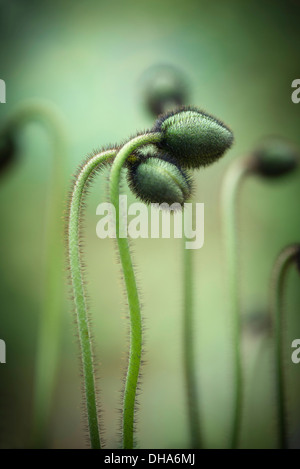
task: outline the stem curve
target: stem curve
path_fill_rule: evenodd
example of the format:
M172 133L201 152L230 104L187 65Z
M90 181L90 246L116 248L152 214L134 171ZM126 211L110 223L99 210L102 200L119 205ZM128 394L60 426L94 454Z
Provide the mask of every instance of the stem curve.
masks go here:
M278 438L279 448L284 449L288 449L287 421L286 416L287 415L284 382L284 363L282 349L283 351L283 336L282 332L283 310L283 292L285 284L287 272L289 267L294 261L299 254L300 250L300 244L294 244L286 247L280 252L273 266L270 297L270 308L274 323L275 335L275 344L274 353L276 376L276 391L279 433Z
M1 135L7 134L14 134L31 121L42 123L51 137L51 144L53 141L53 149L52 172L50 176L45 227L45 273L42 311L39 318L35 372L33 411L32 443L34 447L47 447L47 428L52 402L58 363L63 287L63 268L64 248L62 238L63 229L62 222L64 191L64 171L67 149L67 138L65 130L65 123L63 117L59 111L52 103L42 99L26 99L14 110L1 129Z
M232 306L233 338L234 367L235 393L233 421L230 442L230 448L237 448L241 426L242 409L243 401L243 389L242 362L240 345L241 343L241 329L240 306L238 286L238 242L236 212L237 212L237 201L242 183L246 175L252 170L251 157L249 158L237 159L228 169L224 179L221 193L223 232L226 258L227 274L229 285L229 298Z
M119 218L120 212L119 201L120 177L122 168L126 160L134 150L143 145L159 142L161 138L161 133L150 133L135 137L127 143L121 148L114 161L111 169L110 184L110 197L116 211L116 237L118 245L120 258L123 271L127 294L130 316L130 348L129 361L126 379L123 406L124 406L123 421L123 445L124 449L132 449L134 444L133 440L134 424L134 411L136 394L141 361L142 345L142 330L140 306L136 282L129 247L128 239L119 236L120 222Z
M96 155L88 160L81 169L76 179L72 193L69 216L68 235L68 252L75 305L82 363L87 414L90 439L92 449L100 449L101 445L98 424L97 407L93 360L89 327L87 315L86 304L81 269L81 260L79 244L79 230L80 214L85 185L89 178L96 168L103 166L111 162L117 153L116 149L111 149Z

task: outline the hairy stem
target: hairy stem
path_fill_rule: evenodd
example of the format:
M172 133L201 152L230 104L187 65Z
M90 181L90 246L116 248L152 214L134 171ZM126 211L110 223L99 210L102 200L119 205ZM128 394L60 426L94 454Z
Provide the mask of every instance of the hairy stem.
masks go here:
M58 363L60 340L62 302L63 292L63 231L62 222L64 191L64 169L67 151L67 138L65 132L65 123L60 113L52 103L39 99L32 99L23 102L8 119L0 133L14 134L22 127L32 121L42 123L48 132L53 144L52 171L50 177L45 227L45 252L44 295L42 309L39 320L35 372L33 412L33 439L32 444L36 447L47 447L47 429L50 415Z
M116 150L107 150L90 158L82 168L76 179L72 194L69 217L68 236L68 250L71 278L73 289L77 320L78 331L82 364L87 415L91 446L94 450L101 448L98 422L94 371L90 332L89 328L83 284L80 252L79 243L79 234L80 216L83 196L86 184L90 176L96 169L103 165L110 163L116 155Z
M294 261L297 255L299 255L300 245L296 244L288 246L281 251L275 262L272 273L271 295L270 299L271 313L273 318L274 324L275 341L274 354L276 377L276 395L277 401L278 423L279 430L278 439L279 448L284 449L288 449L287 418L284 382L284 370L283 347L283 295L288 268Z
M221 196L223 225L225 247L226 263L230 305L232 318L233 336L234 374L234 401L233 420L230 441L230 448L238 448L239 437L241 426L243 399L243 383L242 368L241 345L241 324L239 294L238 257L237 215L237 201L241 185L244 178L251 170L250 160L246 159L237 159L229 168L224 179Z
M123 417L123 445L124 449L133 449L134 411L137 387L140 368L142 348L142 329L140 307L135 277L129 249L129 245L127 237L121 237L119 231L122 226L122 220L119 220L120 215L119 198L119 191L121 170L126 160L135 149L143 145L157 142L162 138L160 133L151 133L136 137L123 146L116 157L112 166L110 180L110 193L111 201L115 208L116 212L116 235L127 294L130 316L130 346L129 361L125 385Z

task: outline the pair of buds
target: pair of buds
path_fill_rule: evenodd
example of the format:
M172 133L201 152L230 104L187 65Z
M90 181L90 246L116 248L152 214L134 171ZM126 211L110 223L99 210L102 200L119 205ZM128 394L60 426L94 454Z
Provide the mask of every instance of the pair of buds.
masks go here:
M127 177L129 185L136 196L146 203L166 203L171 204L176 203L182 205L190 198L192 190L192 181L188 169L195 169L212 164L230 147L233 141L233 134L226 126L215 118L194 108L186 107L165 114L157 120L150 133L159 133L163 136L158 143L146 145L137 150L131 155L126 164L128 171Z
M176 203L182 205L190 198L193 186L189 169L196 169L210 165L220 158L233 143L233 134L222 122L207 114L194 108L187 107L167 113L157 120L150 132L161 132L162 138L158 143L145 146L135 151L127 161L128 172L127 176L129 185L134 194L145 203L166 203L171 204ZM253 153L247 162L250 170L263 177L273 179L292 172L298 164L298 151L288 142L275 137L266 139Z

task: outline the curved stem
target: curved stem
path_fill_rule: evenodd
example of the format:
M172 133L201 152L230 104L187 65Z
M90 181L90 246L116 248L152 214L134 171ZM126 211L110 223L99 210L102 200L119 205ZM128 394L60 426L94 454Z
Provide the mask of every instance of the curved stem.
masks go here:
M140 367L142 348L142 331L140 306L134 272L129 249L128 239L120 236L119 230L122 222L119 218L120 214L119 201L119 191L121 170L126 160L135 149L146 144L158 142L162 137L159 133L151 133L136 137L123 146L116 157L112 166L110 180L110 193L111 201L115 208L116 212L116 235L119 251L126 287L130 316L130 348L129 361L126 379L124 398L123 429L123 448L128 449L133 449L134 412L136 393Z
M183 342L184 364L184 369L187 393L187 401L191 441L193 450L202 446L202 441L200 425L200 413L198 401L198 395L195 371L194 348L194 326L193 322L194 304L194 293L193 276L194 272L193 257L193 250L185 248L185 244L187 240L185 235L183 239L184 243L184 259L183 297L184 314L183 315ZM189 216L186 212L184 216Z
M33 413L33 445L40 447L47 446L47 427L50 414L58 362L61 321L61 313L63 290L63 242L62 235L63 231L62 222L64 191L63 183L67 149L67 138L65 132L65 123L60 113L52 103L39 99L25 100L14 112L1 130L2 134L7 132L14 133L29 122L34 121L41 123L46 127L53 142L53 150L52 173L50 177L45 227L45 281L43 304L39 322L37 351L36 356Z
M287 425L286 416L286 404L284 384L284 363L282 349L283 351L283 293L287 272L289 267L300 253L300 245L295 244L288 246L281 251L275 262L272 273L271 294L270 300L271 312L273 317L275 333L275 344L274 353L276 376L276 385L278 420L279 429L278 442L280 449L288 449Z
M243 398L243 386L241 348L241 327L240 308L238 286L238 243L236 214L237 210L237 201L241 185L244 178L251 170L250 159L244 158L235 161L229 168L224 178L221 197L223 225L226 260L226 268L228 280L229 295L233 327L233 343L234 365L234 380L235 394L232 429L230 443L230 448L237 448L241 425Z
M89 159L82 168L77 177L75 183L72 193L69 217L68 234L68 250L71 278L73 288L76 311L78 331L83 372L85 397L91 446L94 449L101 448L98 424L94 371L90 332L88 322L83 284L79 243L79 227L82 199L86 183L93 171L100 166L107 164L112 161L116 154L116 150L107 150Z

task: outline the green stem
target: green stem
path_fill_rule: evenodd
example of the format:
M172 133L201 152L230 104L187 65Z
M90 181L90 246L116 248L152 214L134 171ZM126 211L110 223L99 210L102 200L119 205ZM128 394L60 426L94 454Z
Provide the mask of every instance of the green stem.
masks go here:
M193 258L192 251L188 249L184 249L184 312L183 319L184 349L184 367L187 392L188 410L192 448L201 448L200 415L198 403L198 396L195 372L194 347L194 336L193 332L194 328L193 319L193 277Z
M193 278L194 274L193 255L193 250L185 248L187 239L184 235L183 240L183 302L183 361L187 399L188 418L190 434L191 447L199 449L202 447L202 439L200 421L200 412L198 400L199 396L195 371L194 340L194 303ZM170 111L177 106L175 101L164 102L163 113ZM184 217L188 216L188 212L185 212Z
M274 322L275 344L274 353L276 376L276 391L279 431L278 440L279 448L284 449L288 449L287 423L286 418L286 404L284 384L284 371L283 348L283 294L288 268L294 261L299 253L299 245L296 244L288 246L281 251L275 262L272 274L271 297L270 301L272 317Z
M9 118L0 132L13 134L29 122L36 121L43 124L48 131L53 141L53 154L52 169L49 186L45 228L45 281L43 304L39 322L38 338L35 371L33 414L33 445L40 447L47 446L47 430L53 397L58 361L60 338L63 289L63 262L64 252L62 235L63 231L62 222L64 191L64 168L66 160L67 146L65 131L65 123L59 111L50 102L39 99L32 99L23 102Z
M94 371L91 341L86 307L86 303L83 285L81 261L79 242L79 230L82 199L85 192L86 183L95 169L110 163L116 155L116 150L107 150L89 159L83 166L76 179L72 194L69 218L68 235L68 250L70 266L71 279L73 288L79 338L84 382L84 387L89 430L91 445L92 449L97 449L101 448L98 424Z
M230 448L237 448L239 440L241 426L243 399L243 382L242 369L241 346L241 320L240 313L238 263L238 244L236 212L237 212L237 201L241 185L244 178L251 170L250 159L244 158L235 161L229 168L225 176L221 196L223 225L228 283L230 304L232 317L233 337L234 371L234 390L235 396L234 403L233 420L230 444Z
M183 263L184 263L183 282L183 343L184 365L185 380L187 393L187 402L189 422L191 443L194 449L202 447L202 441L200 425L200 413L198 401L198 394L196 377L195 372L194 341L194 289L193 278L194 274L193 255L193 250L189 249L186 249L185 244L188 239L184 236L183 240L184 244ZM189 216L188 212L185 212L184 217Z
M134 272L130 254L128 239L120 237L119 229L122 222L119 219L120 214L119 201L120 177L122 168L126 160L135 149L143 145L158 142L161 138L161 134L157 133L151 133L136 137L123 146L116 157L112 166L110 180L110 193L111 201L115 208L116 212L116 235L123 272L126 286L128 302L130 314L130 346L129 361L126 379L124 398L123 427L123 448L128 449L133 449L134 411L136 394L140 367L142 348L142 330L140 306Z

